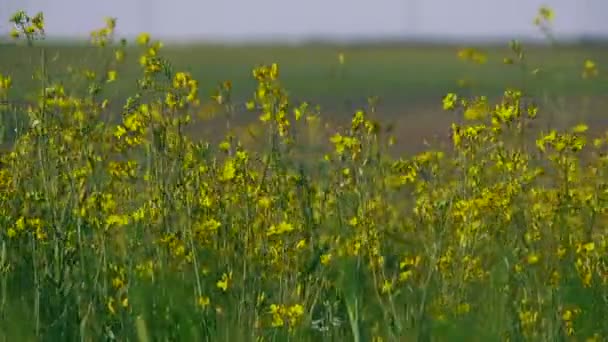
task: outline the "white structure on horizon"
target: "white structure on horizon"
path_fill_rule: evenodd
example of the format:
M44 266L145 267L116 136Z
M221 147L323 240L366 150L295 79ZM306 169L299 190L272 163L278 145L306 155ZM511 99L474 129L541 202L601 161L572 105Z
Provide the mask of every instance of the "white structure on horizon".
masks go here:
M608 21L604 17L608 12L608 0L374 0L220 0L176 0L172 1L150 0L135 1L131 0L0 0L0 30L7 31L7 19L11 12L23 8L31 12L43 11L46 16L48 34L57 37L84 37L92 30L101 26L105 16L118 17L118 34L130 37L144 31L164 39L200 39L220 41L271 40L296 41L309 38L329 39L386 38L412 38L425 39L432 38L456 40L470 39L541 38L540 33L531 23L540 5L545 4L554 8L556 13L555 30L558 38L572 38L588 35L608 37Z

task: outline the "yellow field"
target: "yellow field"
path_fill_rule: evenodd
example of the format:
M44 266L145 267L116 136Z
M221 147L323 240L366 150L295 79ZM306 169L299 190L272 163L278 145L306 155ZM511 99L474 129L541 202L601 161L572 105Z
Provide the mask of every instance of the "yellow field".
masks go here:
M400 156L394 150L401 137L377 120L373 101L353 113L347 128L335 128L312 104L292 100L281 82L281 68L276 64L256 66L251 75L256 88L244 106L260 120L248 126L236 125L231 82L224 82L211 99L199 98L199 84L188 71L172 70L160 44L144 33L137 39L139 58L125 65L125 47L112 41L115 22L108 19L107 26L93 33L93 45L111 54L101 71L72 69L72 83L56 83L49 75L50 57L42 47L30 72L36 102L24 106L11 99L14 75L0 74L0 111L5 131L12 131L0 172L0 339L8 341L50 340L221 341L447 341L604 341L608 339L608 163L608 134L580 122L565 129L548 127L539 101L521 89L506 89L498 100L470 94L448 93L438 105L455 118L448 135L414 156ZM221 142L210 143L188 134L190 126L201 123L207 111L214 111L225 121ZM43 33L44 17L17 13L13 19L20 44L34 44ZM107 99L123 70L137 71L137 88L119 109ZM528 72L525 47L513 42L507 64ZM603 78L596 61L588 60L580 69L581 82ZM462 50L461 59L484 64L484 55L476 50ZM541 10L538 25L548 25L553 17L549 10Z

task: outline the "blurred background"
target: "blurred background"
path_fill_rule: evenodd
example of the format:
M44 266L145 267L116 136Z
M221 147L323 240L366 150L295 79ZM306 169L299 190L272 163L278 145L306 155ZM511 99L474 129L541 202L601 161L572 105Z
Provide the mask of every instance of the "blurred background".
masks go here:
M576 39L587 36L605 36L608 32L608 21L604 19L608 10L608 2L601 0L516 0L512 1L496 0L479 1L475 0L377 0L373 1L357 0L299 0L226 0L220 1L198 0L178 0L172 1L150 0L108 0L102 1L80 0L3 0L0 9L1 13L11 13L22 8L30 12L43 11L47 18L48 31L55 37L84 37L107 16L117 17L120 23L117 33L131 38L140 32L148 32L164 40L201 40L223 42L262 41L285 42L298 42L314 39L335 41L403 39L464 41L477 39L497 41L514 38L538 39L542 37L532 24L531 19L541 5L551 6L559 15L555 18L555 32L563 38Z
M255 121L255 115L239 110L255 89L250 70L257 64L278 62L281 67L281 79L295 101L306 101L320 105L326 119L339 124L357 109L366 106L370 97L377 97L377 115L384 121L393 124L410 147L416 148L426 136L443 136L454 117L441 110L441 99L448 92L497 97L508 87L523 88L544 104L544 110L551 112L551 118L567 122L584 118L602 123L602 118L595 110L603 105L608 83L600 71L608 53L604 40L608 35L608 0L484 0L307 0L228 0L216 1L194 0L121 0L0 0L0 34L10 32L9 17L15 10L24 9L32 14L44 11L49 47L57 58L57 70L79 63L95 63L99 55L81 44L93 30L103 26L105 17L117 17L117 35L132 41L137 34L145 31L166 44L164 53L174 64L175 69L191 71L201 83L201 97L208 100L221 81L232 80L238 121L245 125ZM27 68L35 54L34 50L10 44L7 37L0 47L0 72L10 73ZM129 93L139 72L136 67L121 71L121 81L114 86L113 101L118 104ZM508 44L511 39L521 40L527 53L527 67L521 68L503 63L504 57L515 57ZM549 36L533 23L542 4L555 10ZM17 97L24 96L32 75L22 73L14 76ZM586 79L580 77L586 60L597 62L600 73L598 78ZM477 62L458 57L463 48L470 48L484 58ZM210 123L195 128L199 134L213 134L217 129ZM135 66L137 56L130 57Z

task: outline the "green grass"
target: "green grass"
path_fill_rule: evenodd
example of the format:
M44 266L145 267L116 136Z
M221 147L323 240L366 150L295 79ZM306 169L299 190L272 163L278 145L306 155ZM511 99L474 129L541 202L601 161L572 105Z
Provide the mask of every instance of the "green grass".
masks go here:
M410 46L405 45L387 46L329 46L317 45L292 47L286 46L268 46L168 45L163 53L173 64L176 70L189 70L201 83L201 92L210 94L219 81L230 80L234 83L234 99L243 100L249 97L254 85L250 70L255 65L276 62L282 66L282 80L286 88L298 98L320 104L330 110L349 111L365 102L368 96L378 96L388 108L401 108L412 105L436 103L448 91L457 89L456 81L467 76L475 81L477 92L495 96L501 93L506 85L521 86L522 74L516 67L503 65L502 58L513 55L507 48L493 47L481 47L488 55L488 64L479 66L466 63L459 60L456 55L458 46ZM528 76L526 82L531 89L548 91L557 95L603 95L608 88L603 80L587 82L581 79L580 74L584 60L588 58L597 59L600 64L608 49L603 47L588 47L567 46L553 48L533 47L528 50L528 61L532 67L542 65L546 73L539 80ZM49 58L59 57L51 66L58 73L68 65L99 65L103 58L97 49L71 44L47 46ZM6 72L28 68L37 60L37 48L2 46L0 50L0 70ZM133 88L133 82L138 70L125 70L116 95ZM17 72L15 76L16 92L22 92L31 87L30 76ZM345 65L339 66L337 55L342 51L347 59ZM130 58L136 58L136 53L131 53Z
M343 46L314 44L298 46L264 45L169 45L163 48L163 55L170 60L174 69L189 71L200 83L201 98L207 103L220 82L230 80L234 86L232 94L238 112L233 122L240 126L257 121L256 117L244 111L244 102L250 98L256 86L251 73L252 66L277 62L281 67L281 80L294 102L305 101L320 105L326 121L343 124L354 111L367 105L369 96L378 96L377 116L395 126L396 135L403 138L400 150L419 151L423 146L423 140L435 137L445 139L448 126L454 118L441 111L441 99L448 92L453 91L468 95L486 95L493 97L500 96L506 87L524 88L540 102L552 121L564 121L568 124L582 118L600 126L605 124L601 111L608 89L604 76L593 80L583 80L580 75L585 59L595 59L601 67L608 46L526 46L528 69L525 73L517 67L502 64L505 57L513 57L513 53L508 47L494 46L477 47L488 55L488 62L483 65L476 65L459 60L456 54L460 46L420 45L347 45ZM74 43L45 43L52 78L68 80L65 70L68 66L103 70L104 62L111 57L111 51L101 52L96 48ZM32 47L6 45L0 47L0 72L12 75L15 84L10 98L28 103L27 90L35 86L30 75L17 71L31 68L39 63L40 47ZM138 68L119 69L119 81L106 93L113 109L122 108L126 95L135 93L135 81L139 74ZM196 135L219 139L218 128L225 126L222 118L189 129ZM126 65L135 66L140 52L134 47L128 50ZM463 89L458 86L459 79L466 79L473 82L473 89ZM338 53L345 53L345 65L339 65ZM538 67L542 70L536 76L532 76L532 70Z

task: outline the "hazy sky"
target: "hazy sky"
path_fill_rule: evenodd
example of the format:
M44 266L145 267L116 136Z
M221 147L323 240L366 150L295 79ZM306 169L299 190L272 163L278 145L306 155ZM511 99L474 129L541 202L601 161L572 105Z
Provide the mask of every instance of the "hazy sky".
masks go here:
M539 37L537 30L531 23L540 4L546 4L554 8L557 14L555 29L559 35L577 35L584 33L608 35L608 20L603 20L608 11L608 0L366 0L158 0L0 0L0 14L3 19L20 7L32 12L45 11L48 34L55 36L82 36L102 25L104 16L118 17L118 33L123 36L132 36L144 30L160 38L200 38L218 40L227 39L238 40L273 37L292 40L309 37L346 38L361 36L374 37L408 35L436 36L457 38L518 37ZM5 19L0 26L0 30L7 31L9 27Z

